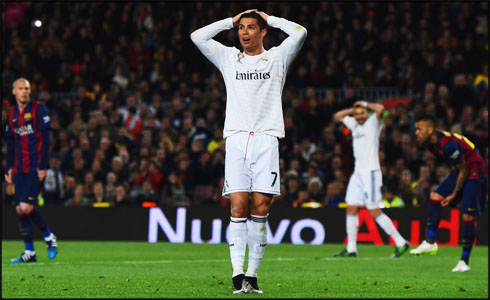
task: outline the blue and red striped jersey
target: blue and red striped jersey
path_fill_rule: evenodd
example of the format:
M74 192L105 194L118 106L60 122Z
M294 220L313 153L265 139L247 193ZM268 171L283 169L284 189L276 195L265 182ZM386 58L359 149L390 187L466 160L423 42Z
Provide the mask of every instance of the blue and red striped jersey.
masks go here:
M440 130L437 130L437 140L436 144L429 144L428 148L434 155L439 156L454 165L464 162L470 171L470 177L476 176L472 172L480 171L482 176L487 176L487 171L486 164L473 143L465 137L459 134Z
M50 119L47 107L38 101L31 99L23 111L19 111L18 105L13 105L8 112L8 121L6 126L7 150L7 166L6 171L12 169L14 174L25 174L36 171L37 169L44 170L48 169L48 154L50 143Z

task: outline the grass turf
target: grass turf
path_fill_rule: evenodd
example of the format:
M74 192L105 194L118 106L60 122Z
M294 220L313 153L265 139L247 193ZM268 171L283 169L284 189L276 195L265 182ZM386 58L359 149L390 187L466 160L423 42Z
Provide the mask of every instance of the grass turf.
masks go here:
M46 247L42 241L35 241L38 262L11 264L9 260L19 255L23 248L22 241L2 241L2 298L228 298L232 297L241 298L488 298L488 247L474 246L470 262L471 270L465 273L452 273L451 270L460 259L461 247L441 247L436 255L412 257L408 252L399 259L392 259L393 246L358 245L359 258L337 258L332 255L343 249L345 245L268 245L259 272L259 285L265 294L232 295L231 278L232 269L227 245L194 244L188 243L183 244L132 242L59 241L59 255L51 262L47 257Z

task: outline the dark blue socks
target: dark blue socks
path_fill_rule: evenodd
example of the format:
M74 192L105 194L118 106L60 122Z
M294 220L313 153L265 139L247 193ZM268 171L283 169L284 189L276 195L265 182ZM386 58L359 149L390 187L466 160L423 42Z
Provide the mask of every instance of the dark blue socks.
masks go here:
M463 221L463 233L462 246L463 250L461 260L464 260L468 265L469 263L469 259L472 248L476 234L476 222L474 221Z
M427 220L427 230L426 241L431 244L435 243L437 231L439 224L441 216L442 207L440 201L430 200L429 207L429 214Z
M50 236L51 232L47 225L46 224L42 216L39 211L35 208L34 207L31 217L32 222L38 226L41 230L43 234L43 237L47 237Z
M23 216L19 216L19 227L21 235L24 240L25 244L25 250L32 251L34 251L34 248L32 234L32 227L30 219L30 217L22 215Z

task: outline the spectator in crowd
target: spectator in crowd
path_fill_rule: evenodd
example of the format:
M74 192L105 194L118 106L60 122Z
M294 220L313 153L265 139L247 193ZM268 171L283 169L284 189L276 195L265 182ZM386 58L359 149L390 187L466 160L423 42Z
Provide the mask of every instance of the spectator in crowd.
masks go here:
M47 171L46 177L43 183L43 197L46 203L51 204L62 204L64 201L64 191L63 172L60 170L61 162L59 155L56 153L51 153L49 161L49 168Z
M298 172L294 169L287 172L285 178L285 194L284 196L279 203L280 205L287 206L291 207L298 197L298 194L301 189L301 186L298 177Z
M383 188L383 198L382 200L383 208L401 208L405 207L405 203L401 197L397 194L396 194L394 189L392 187L388 186Z
M64 183L64 190L65 194L64 195L65 197L63 202L64 202L74 196L74 190L77 184L75 177L70 174L66 174L63 181Z
M302 204L303 207L305 207L305 203L311 202L315 202L316 206L314 207L323 206L323 201L324 197L323 190L323 184L320 178L316 176L311 178L310 179L307 186L307 196L303 203Z
M428 198L431 191L431 183L432 181L429 167L426 165L422 165L419 170L419 175L417 179L413 184L415 191L415 199L413 202L416 207L422 206L426 206L429 200Z
M337 207L342 201L341 196L341 192L336 182L330 182L332 183L328 183L327 188L326 194L323 202L325 206L330 206Z
M136 185L129 172L145 155L156 160L158 170L164 175L159 186L165 200L173 185L168 179L169 174L190 173L183 187L185 196L190 199L196 185L194 171L178 172L179 156L184 152L190 161L188 170L197 166L192 147L194 137L202 134L203 150L209 154L212 183L218 190L223 177L224 142L222 125L225 115L224 105L226 92L218 71L209 63L195 65L191 59L199 54L189 39L173 38L173 26L189 34L207 22L194 13L199 3L150 2L144 5L129 2L119 6L104 2L88 4L78 3L34 2L23 7L23 15L45 14L50 16L43 27L60 33L56 39L44 37L45 30L31 30L27 18L14 22L10 20L2 28L2 106L2 125L5 126L12 81L19 76L32 77L31 90L52 111L52 141L50 151L60 154L65 201L73 196L75 184L86 184L86 173L91 170L94 180L106 184L106 173L116 172L117 184L125 185L128 195L142 188L142 182ZM328 197L329 188L342 202L346 190L335 192L333 184L338 164L345 175L353 172L351 133L332 119L334 112L352 105L361 93L386 84L411 101L408 105L399 104L386 112L384 129L380 138L380 149L384 154L383 166L387 186L401 182L407 168L411 175L414 204L405 197L409 190L397 191L408 207L426 205L426 190L438 185L437 163L414 143L414 116L423 111L433 111L439 119L440 127L466 136L474 143L484 158L488 157L488 27L488 2L435 3L408 2L400 6L376 2L354 3L327 2L290 4L290 11L298 12L294 18L308 29L309 37L290 68L282 99L286 134L280 145L280 153L287 170L295 169L301 179L314 160ZM233 3L216 3L200 8L201 13L226 16L237 12ZM286 193L279 203L293 203L301 192L307 193L307 182L299 182L299 188L290 195L286 179ZM419 167L427 164L435 173L427 178L419 178ZM128 15L96 26L106 10L113 16ZM259 10L265 6L272 11L282 9L278 3L258 3ZM122 175L113 168L112 161L118 155L122 160ZM130 12L140 12L143 6L146 16L132 21ZM280 32L270 31L267 35L272 41L282 39ZM236 42L236 36L222 36L222 40L230 45ZM65 22L64 17L86 20L82 24ZM349 22L350 10L361 16L369 14L376 17L356 17ZM319 162L315 157L316 151L323 151L325 157ZM177 152L178 136L184 136ZM84 16L90 5L93 15Z
M95 204L104 203L109 203L107 198L105 196L104 190L104 186L102 182L98 181L94 183L93 188L93 196L91 200L91 203Z
M74 191L74 195L67 200L63 205L67 207L72 206L90 206L91 204L90 200L86 197L84 195L84 191L83 193L84 188L82 184L77 184Z
M397 190L397 193L403 201L407 207L418 207L421 205L417 201L415 194L414 187L416 183L412 181L412 174L409 169L405 168L401 173L401 174Z
M153 186L151 181L149 178L142 182L142 187L138 194L134 197L134 201L138 205L144 207L148 207L159 206L161 203L159 195L157 194L153 188Z
M109 172L106 177L105 184L105 198L108 199L112 199L115 195L115 190L117 182L117 177L115 173L113 172Z
M112 200L111 202L115 204L113 205L117 207L122 206L131 206L135 205L127 195L125 186L121 184L120 184L115 187L115 192L113 196L112 195Z
M96 180L93 173L90 171L89 171L85 173L83 184L84 188L84 195L89 198L92 198L93 194L93 186Z

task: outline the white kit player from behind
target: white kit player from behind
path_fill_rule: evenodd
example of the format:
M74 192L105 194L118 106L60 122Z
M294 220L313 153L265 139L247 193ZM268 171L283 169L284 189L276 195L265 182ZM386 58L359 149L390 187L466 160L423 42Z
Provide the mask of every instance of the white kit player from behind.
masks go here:
M233 273L232 278L234 294L245 293L262 293L257 284L257 273L267 242L267 217L272 197L280 194L279 153L278 140L285 135L282 107L282 92L288 68L306 39L307 31L303 26L279 17L269 16L263 12L252 9L213 23L191 33L191 39L199 49L221 72L225 82L227 94L226 113L223 136L226 140L225 169L225 182L223 188L223 196L230 198L231 208L231 219L229 229L229 244ZM267 32L266 25L280 29L289 35L279 46L264 50L263 39ZM238 26L238 36L243 52L234 47L227 47L212 39L219 33ZM247 273L243 274L247 242L249 249L249 255ZM247 231L247 216L250 203L251 205L251 222Z
M346 249L334 255L341 257L357 257L358 210L360 206L364 206L368 209L370 214L378 224L395 242L395 252L392 257L396 258L399 257L409 249L409 244L399 233L388 216L382 212L382 197L381 193L382 181L382 175L379 160L379 139L383 124L382 120L384 109L383 105L376 103L368 103L365 101L357 101L352 108L347 108L336 113L335 118L346 126L352 133L355 164L354 171L349 181L346 194L346 202L347 206L346 217L346 227L348 242ZM368 117L368 109L372 109L375 113ZM352 114L354 117L348 116Z

